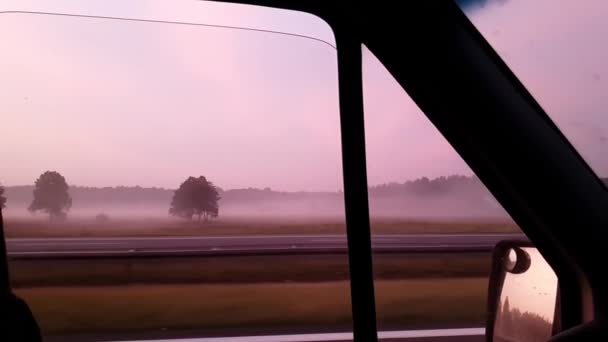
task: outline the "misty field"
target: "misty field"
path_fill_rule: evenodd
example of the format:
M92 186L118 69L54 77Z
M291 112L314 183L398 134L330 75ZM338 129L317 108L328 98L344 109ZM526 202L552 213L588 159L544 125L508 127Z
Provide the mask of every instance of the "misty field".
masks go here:
M78 237L154 237L177 236L216 236L312 234L346 234L344 220L332 218L302 219L296 218L270 219L254 218L220 218L219 220L206 223L157 218L119 219L110 219L106 222L98 222L94 219L72 218L60 223L52 223L42 217L32 218L15 218L7 217L6 222L6 237L11 238ZM376 234L456 234L479 233L520 233L519 228L512 222L504 220L462 219L435 219L431 220L419 219L402 219L383 218L372 220L372 232Z

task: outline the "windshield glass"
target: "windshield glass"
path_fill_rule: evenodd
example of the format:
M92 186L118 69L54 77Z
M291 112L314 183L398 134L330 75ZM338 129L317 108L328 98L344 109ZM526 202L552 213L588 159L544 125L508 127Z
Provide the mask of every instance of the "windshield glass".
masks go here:
M596 173L606 182L608 175L608 117L605 112L608 107L608 46L605 41L608 34L608 2L601 0L590 0L582 2L560 2L558 7L554 0L459 0L458 3L469 18L540 104L555 123Z
M0 126L0 208L3 212L12 291L29 305L45 341L111 341L221 337L233 342L237 336L272 335L274 341L287 341L292 334L344 333L352 320L343 204L337 61L332 29L317 17L303 13L241 5L189 1L171 2L160 0L92 1L13 1L0 3Z

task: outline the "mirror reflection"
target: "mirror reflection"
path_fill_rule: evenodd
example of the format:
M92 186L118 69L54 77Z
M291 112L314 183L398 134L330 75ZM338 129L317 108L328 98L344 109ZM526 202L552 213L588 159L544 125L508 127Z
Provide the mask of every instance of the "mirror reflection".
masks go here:
M522 248L516 247L506 251L504 258L504 273L503 282L494 324L493 342L526 342L547 341L552 334L556 305L558 282L554 272L536 248Z

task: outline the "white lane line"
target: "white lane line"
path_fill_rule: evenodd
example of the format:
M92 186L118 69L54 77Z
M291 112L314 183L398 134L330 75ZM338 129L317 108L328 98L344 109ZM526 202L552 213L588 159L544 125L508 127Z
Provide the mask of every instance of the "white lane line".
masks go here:
M233 337L198 338L182 339L148 340L150 341L122 341L125 342L158 342L162 341L167 342L313 342L346 341L352 341L353 337L353 333L343 333L311 334L287 335L255 336ZM378 333L379 339L414 338L437 337L479 336L485 335L485 328L465 328L463 329L448 329L426 330L388 331L383 331Z

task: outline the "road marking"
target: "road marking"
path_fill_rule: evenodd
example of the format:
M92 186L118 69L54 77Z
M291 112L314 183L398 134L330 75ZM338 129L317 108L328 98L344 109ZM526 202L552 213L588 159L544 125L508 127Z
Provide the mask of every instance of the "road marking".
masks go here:
M252 336L234 337L195 338L185 339L176 339L154 340L144 341L140 340L134 341L122 341L125 342L158 342L162 341L167 342L318 342L341 341L352 341L354 335L348 331L344 333L309 334L289 335ZM480 336L485 335L485 328L465 328L463 329L447 329L425 330L389 331L382 331L378 333L379 339L415 338L438 337Z

